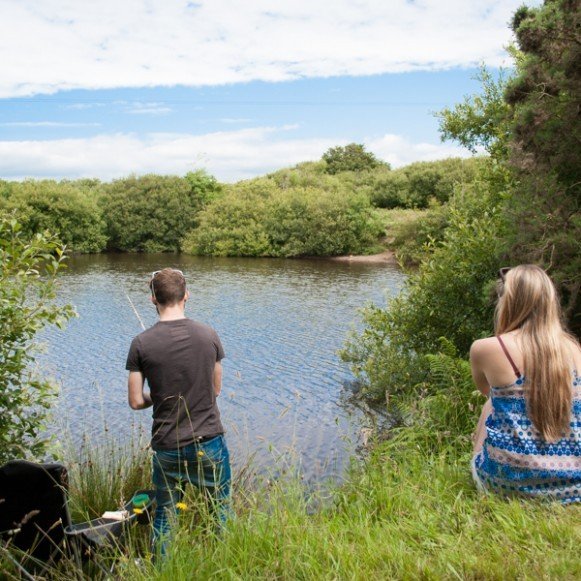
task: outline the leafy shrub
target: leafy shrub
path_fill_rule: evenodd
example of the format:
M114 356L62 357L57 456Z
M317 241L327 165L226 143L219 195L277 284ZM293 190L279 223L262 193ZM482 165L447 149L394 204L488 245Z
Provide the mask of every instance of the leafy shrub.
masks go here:
M388 208L409 207L408 203L409 191L409 180L406 174L400 170L385 172L374 172L373 179L369 185L370 199L375 206L382 208Z
M267 212L268 198L275 190L272 184L265 180L258 183L251 182L227 189L224 195L201 212L198 217L198 227L187 235L182 242L182 251L193 254L221 256L268 256L274 254L263 222Z
M60 327L74 314L70 306L57 306L52 302L55 297L55 278L62 265L63 247L50 235L38 233L29 238L14 218L0 217L0 255L2 267L0 271L0 410L0 464L17 457L39 457L45 448L47 442L38 436L43 431L48 409L55 394L55 388L51 383L34 373L32 366L35 360L34 338L45 326L54 324Z
M369 184L370 196L373 204L379 207L388 208L402 207L407 208L427 208L432 202L446 203L452 195L455 187L461 184L467 184L472 182L476 179L479 168L482 164L483 160L479 158L464 159L456 158L449 158L431 162L416 162L390 172L373 171L373 180Z
M323 154L322 159L326 164L326 173L333 175L342 172L371 170L381 165L389 167L385 162L381 161L371 152L367 152L362 144L351 143L345 146L339 146L331 148Z
M0 208L2 212L16 215L24 233L29 236L47 230L55 234L70 250L85 253L99 252L105 248L106 242L105 224L93 189L76 182L44 180L40 181L28 180L21 183L10 183L4 190L4 195L0 197Z
M442 239L449 224L450 212L450 204L444 204L432 203L426 210L422 210L415 220L403 221L395 228L392 245L395 250L398 261L405 266L411 266L418 265L437 245Z
M362 195L339 192L321 192L312 188L290 189L270 201L270 210L265 219L265 227L272 245L278 256L326 256L363 253L374 245L382 232L382 227L369 202L368 198Z
M442 336L437 352L426 355L427 369L427 380L423 385L423 390L420 394L416 391L406 392L397 403L400 413L405 419L405 423L424 435L424 442L428 444L428 451L434 452L445 447L451 446L461 449L469 445L471 435L474 431L483 402L483 398L475 388L471 372L470 363L464 358L460 357L458 351L450 341Z
M101 202L107 225L109 238L108 249L135 252L176 252L180 250L180 242L186 233L196 225L196 216L200 209L220 192L220 187L214 179L201 172L194 172L183 178L172 176L147 175L142 177L130 177L114 181L106 187Z
M191 232L182 243L184 251L197 254L236 256L322 256L364 252L375 244L382 230L380 222L366 196L339 191L335 192L310 188L291 187L280 190L274 180L260 179L230 187L226 194L207 207L199 216L199 227Z
M490 294L490 284L496 275L506 243L504 215L501 210L502 193L489 191L487 183L479 182L455 196L450 206L449 224L441 241L436 243L420 264L418 271L409 276L403 293L390 301L387 310L368 306L364 311L365 330L351 337L342 353L343 359L350 363L356 375L367 380L369 389L381 398L385 392L391 393L409 389L425 380L427 367L426 355L438 352L441 337L447 337L462 357L466 356L472 341L491 330L493 306Z

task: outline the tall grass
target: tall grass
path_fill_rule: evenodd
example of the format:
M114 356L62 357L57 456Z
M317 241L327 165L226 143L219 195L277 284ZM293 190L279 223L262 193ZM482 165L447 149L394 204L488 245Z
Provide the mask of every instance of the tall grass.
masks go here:
M470 481L467 454L455 456L449 451L429 455L404 431L392 440L377 446L363 463L354 467L347 483L334 491L332 503L314 513L309 510L318 491L307 494L299 480L271 482L246 493L244 507L237 503L237 516L222 537L216 536L208 520L193 512L181 515L168 559L163 564L135 563L129 555L117 561L117 575L133 579L304 579L453 578L472 579L543 578L576 579L581 575L578 547L581 541L580 512L577 507L565 507L479 496Z
M430 385L415 397L407 393L395 400L404 424L390 432L390 439L372 443L367 453L353 462L344 484L336 487L314 489L303 482L299 470L284 457L271 467L271 476L256 473L247 465L235 475L234 516L224 533L218 535L211 516L200 496L190 489L184 499L188 509L179 513L166 560L154 564L149 555L149 527L134 527L119 546L94 558L96 563L82 567L67 557L49 575L53 579L112 578L138 580L250 579L581 579L581 506L569 506L479 495L471 481L469 467L471 445L469 435L478 412L465 363L444 350L430 361ZM149 452L138 444L127 450L110 444L102 450L85 448L82 454L64 458L71 471L71 501L78 515L91 515L114 507L136 489L149 484Z
M331 502L320 502L321 491L307 491L298 474L285 480L253 479L253 488L240 490L234 499L236 516L221 536L216 534L211 518L199 497L191 491L186 496L187 511L180 513L167 560L156 564L148 559L148 527L135 528L118 548L97 558L101 567L80 569L73 559L64 559L51 575L55 579L104 578L111 567L115 578L142 580L157 579L374 579L576 579L580 578L581 508L480 496L469 479L468 454L448 447L437 452L429 452L424 439L403 428L389 441L374 446L368 457L353 466L346 483L333 491ZM92 469L83 488L72 487L73 501L85 507L87 487L91 484L106 497L111 490L108 478ZM134 476L141 473L141 461L133 465ZM323 506L313 513L314 504Z

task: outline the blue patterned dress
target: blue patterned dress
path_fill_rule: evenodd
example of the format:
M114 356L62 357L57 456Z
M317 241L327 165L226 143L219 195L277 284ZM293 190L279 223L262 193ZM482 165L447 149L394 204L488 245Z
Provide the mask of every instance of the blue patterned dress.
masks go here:
M573 397L570 435L553 443L546 443L533 425L527 414L525 398L526 380L521 376L511 385L491 388L492 411L486 421L487 434L482 450L474 457L473 467L481 485L487 490L507 495L558 500L565 504L581 502L581 377L573 371Z

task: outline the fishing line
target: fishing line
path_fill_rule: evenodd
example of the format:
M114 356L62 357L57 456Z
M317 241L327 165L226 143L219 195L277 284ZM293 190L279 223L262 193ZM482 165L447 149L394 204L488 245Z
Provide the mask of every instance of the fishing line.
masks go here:
M146 328L143 322L130 297L128 293L124 290L124 293L131 306L141 326L145 332Z

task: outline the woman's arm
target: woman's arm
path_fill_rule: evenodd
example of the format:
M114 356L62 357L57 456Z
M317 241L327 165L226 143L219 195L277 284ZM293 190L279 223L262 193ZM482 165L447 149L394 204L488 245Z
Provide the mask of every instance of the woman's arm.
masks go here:
M476 430L473 436L473 445L474 443L473 453L476 454L481 451L487 434L486 429L485 423L492 410L491 400L489 398L485 403L482 410L478 423Z
M472 345L470 351L470 359L472 375L474 382L481 393L487 397L489 396L490 390L490 385L483 369L486 358L486 349L487 343L483 342L486 340L477 340Z

